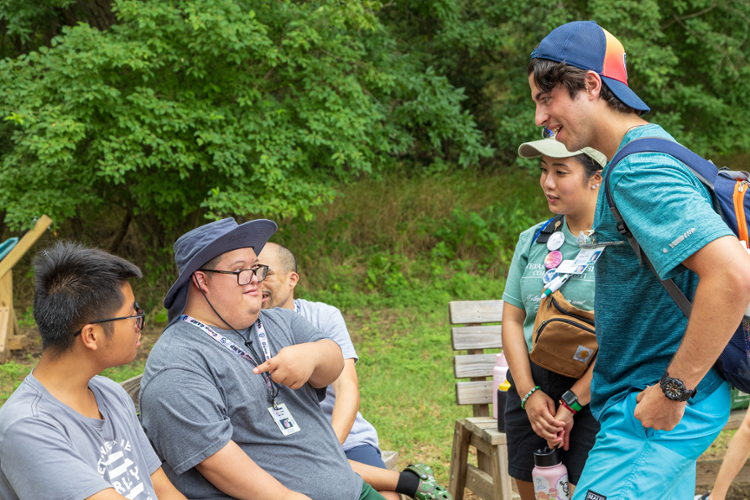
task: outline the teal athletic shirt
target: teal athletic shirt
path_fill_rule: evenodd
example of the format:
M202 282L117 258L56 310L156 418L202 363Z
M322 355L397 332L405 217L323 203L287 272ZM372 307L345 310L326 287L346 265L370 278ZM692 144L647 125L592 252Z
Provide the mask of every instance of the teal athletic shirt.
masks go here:
M608 407L623 398L631 389L642 390L659 382L679 346L687 325L686 318L647 266L639 267L638 259L625 237L619 234L602 186L598 198L593 230L596 242L625 241L623 245L608 247L597 262L595 293L596 327L599 350L593 377L591 406L596 418ZM626 157L613 171L610 180L615 203L623 218L662 279L671 278L692 302L698 281L698 276L680 263L716 238L733 234L712 207L710 193L683 163L664 153L640 153ZM724 381L715 369L711 369L697 387L698 393L687 403L694 404L708 397ZM673 138L657 125L650 124L630 130L621 141L620 149L632 140L643 137ZM605 177L609 164L604 169Z
M533 242L533 237L545 223L541 222L521 233L510 267L503 295L504 301L526 311L526 317L523 325L524 335L529 353L532 348L532 339L533 329L543 287L543 277L547 270L544 265L544 260L549 252L546 244ZM590 311L594 309L594 265L589 265L582 274L573 276L561 289L564 297L573 305L580 309ZM560 250L565 260L574 260L580 250L576 238L570 232L565 222L560 229L566 239Z

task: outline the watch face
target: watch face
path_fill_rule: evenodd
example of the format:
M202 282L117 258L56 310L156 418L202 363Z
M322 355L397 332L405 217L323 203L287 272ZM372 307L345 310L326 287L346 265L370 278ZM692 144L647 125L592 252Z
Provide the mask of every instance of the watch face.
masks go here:
M661 384L663 391L667 398L674 400L682 400L687 391L683 383L678 379L667 377Z
M682 384L673 380L670 380L665 383L664 389L668 398L673 399L680 398L682 394Z
M577 402L577 397L570 392L571 391L567 391L562 395L561 399L568 405L571 406L576 402Z

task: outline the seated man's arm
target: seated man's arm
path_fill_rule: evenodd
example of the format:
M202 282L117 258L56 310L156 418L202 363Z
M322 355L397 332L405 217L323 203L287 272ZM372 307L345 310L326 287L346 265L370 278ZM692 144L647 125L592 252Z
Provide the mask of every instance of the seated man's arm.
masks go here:
M177 490L168 478L160 466L151 476L152 483L158 500L187 500L185 496Z
M357 413L359 409L360 397L357 374L355 366L355 359L350 358L345 360L345 364L344 369L339 376L331 385L336 395L332 416L331 424L336 434L339 441L342 445L347 438L356 419Z
M290 490L256 464L235 442L230 440L223 448L200 463L195 467L206 479L223 492L228 495L241 500L258 500L262 499L275 500L311 500L307 496Z
M317 341L289 346L280 350L277 355L254 368L253 372L257 374L265 372L270 372L273 380L293 389L298 389L308 382L315 388L326 387L335 381L343 370L344 362L340 346L330 339L323 339Z
M173 486L160 466L150 477L158 500L186 500L186 497ZM122 500L128 498L118 493L114 488L107 488L87 498L86 500Z

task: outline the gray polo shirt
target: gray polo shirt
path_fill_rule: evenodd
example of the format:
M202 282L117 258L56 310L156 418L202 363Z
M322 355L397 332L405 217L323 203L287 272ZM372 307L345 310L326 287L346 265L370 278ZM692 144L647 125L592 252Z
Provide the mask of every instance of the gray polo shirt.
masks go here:
M191 500L229 498L211 484L194 467L221 449L231 440L237 443L253 461L288 488L318 500L355 500L359 497L363 481L350 467L334 433L318 404L326 390L312 388L308 383L296 391L276 383L279 393L276 402L285 404L302 430L284 437L267 409L272 406L269 389L262 377L252 373L253 364L227 349L198 327L178 320L166 329L149 355L142 381L140 399L142 423L151 442L164 460L163 468L173 484ZM327 339L305 319L291 310L275 309L261 312L260 317L266 329L272 357L283 347ZM212 329L243 348L246 337L252 338L259 356L257 330L255 326L241 332L242 338L230 330Z

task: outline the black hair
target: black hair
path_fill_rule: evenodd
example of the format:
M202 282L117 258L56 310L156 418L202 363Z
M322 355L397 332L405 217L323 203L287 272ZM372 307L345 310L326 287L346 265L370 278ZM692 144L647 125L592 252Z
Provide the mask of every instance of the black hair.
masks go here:
M586 182L590 179L598 172L602 172L602 167L599 163L589 156L583 153L582 153L572 157L576 160L584 167L584 175Z
M58 354L67 350L73 345L75 332L91 321L111 317L122 308L125 299L121 289L130 277L142 277L140 269L126 260L101 250L69 242L59 242L37 254L33 261L35 269L33 312L42 340L43 351L48 349ZM102 324L106 336L112 335L113 327L109 321Z
M271 245L275 245L277 248L277 253L282 269L275 271L286 273L292 271L296 273L298 272L297 260L294 254L287 248L277 243L270 243Z
M527 74L534 74L534 81L538 89L545 93L550 92L559 85L568 90L571 99L577 99L579 91L586 91L585 78L587 70L563 63L541 58L534 58L528 63ZM611 109L627 114L634 113L640 116L643 112L636 110L622 102L609 88L603 80L600 95Z

